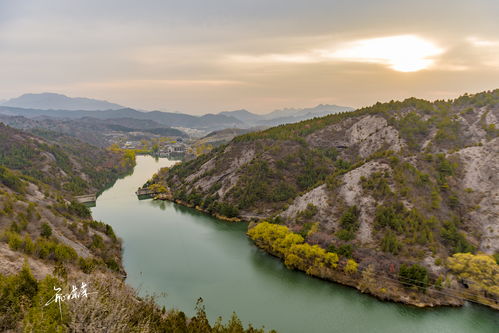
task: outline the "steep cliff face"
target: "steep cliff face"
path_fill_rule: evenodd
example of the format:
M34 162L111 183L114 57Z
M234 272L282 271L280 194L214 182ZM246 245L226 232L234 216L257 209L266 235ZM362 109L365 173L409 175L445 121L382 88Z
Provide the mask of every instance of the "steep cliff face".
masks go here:
M454 253L480 251L492 255L499 251L498 171L499 161L499 89L474 95L465 95L454 100L430 102L411 98L402 102L379 103L371 107L244 135L206 155L163 171L154 178L154 182L168 186L172 198L216 214L235 216L248 220L268 220L283 225L304 237L306 243L341 253L345 259L351 257L359 263L359 272L370 266L381 275L394 277L403 263L418 263L425 267L433 280L446 278L445 260Z

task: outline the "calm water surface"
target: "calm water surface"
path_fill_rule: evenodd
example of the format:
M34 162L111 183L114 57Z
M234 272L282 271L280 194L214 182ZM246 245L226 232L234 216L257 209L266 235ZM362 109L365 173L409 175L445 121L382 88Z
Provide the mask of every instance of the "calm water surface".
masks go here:
M166 297L158 299L159 304L179 309L190 315L194 314L194 304L199 297L204 298L208 317L213 321L220 315L227 321L234 310L245 324L250 322L257 327L263 326L285 332L436 332L440 333L473 332L499 332L499 314L484 307L468 304L462 308L447 308L426 310L380 301L349 288L309 277L304 274L286 269L280 261L267 255L253 246L245 235L246 225L222 222L193 210L167 202L148 200L138 201L134 192L161 167L175 163L166 159L156 160L148 156L138 156L135 171L132 175L120 180L98 198L96 207L92 208L94 219L103 221L111 225L124 242L124 265L128 274L127 282L134 287L139 288L142 294L166 293Z

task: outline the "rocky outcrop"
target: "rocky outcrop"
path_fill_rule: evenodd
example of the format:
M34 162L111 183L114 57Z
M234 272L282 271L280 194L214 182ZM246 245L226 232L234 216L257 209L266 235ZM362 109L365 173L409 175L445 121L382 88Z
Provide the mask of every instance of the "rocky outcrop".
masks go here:
M456 153L460 160L463 166L464 176L462 180L463 187L472 191L475 198L477 198L477 205L473 211L467 213L466 219L475 225L480 231L481 235L479 249L486 253L493 254L499 252L499 164L499 137L488 142L482 146L471 147L463 149Z
M400 137L398 131L387 123L386 119L378 116L366 116L357 121L351 128L347 130L347 135L350 145L359 145L359 155L364 158L384 147L397 152L401 150L404 146L404 142Z

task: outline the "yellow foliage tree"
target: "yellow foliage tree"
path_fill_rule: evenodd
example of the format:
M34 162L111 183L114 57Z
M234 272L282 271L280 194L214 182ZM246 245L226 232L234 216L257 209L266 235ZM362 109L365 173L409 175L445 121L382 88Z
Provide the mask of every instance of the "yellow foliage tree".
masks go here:
M280 238L276 239L272 245L273 250L280 253L285 254L292 245L296 244L300 244L304 242L304 240L302 236L301 235L289 232L284 238Z
M339 260L338 254L328 252L319 246L305 243L302 236L291 231L287 227L266 222L262 222L251 228L248 232L249 237L255 241L259 246L283 257L285 261L285 265L289 268L294 268L305 271L309 273L315 269L328 268L336 268Z
M499 267L493 257L485 254L478 254L474 255L470 253L457 253L447 259L447 267L460 278L466 280L469 285L470 289L481 291L497 296L499 296Z
M300 238L296 238L294 235L287 227L269 223L267 222L263 222L258 224L254 227L248 231L248 236L256 242L258 246L259 246L270 251L274 251L281 255L284 255L289 247L296 242L296 243L303 242L303 238L297 234ZM289 235L292 235L287 238L285 238Z
M348 274L353 274L357 272L358 270L358 265L356 261L352 259L348 259L344 268L344 271Z

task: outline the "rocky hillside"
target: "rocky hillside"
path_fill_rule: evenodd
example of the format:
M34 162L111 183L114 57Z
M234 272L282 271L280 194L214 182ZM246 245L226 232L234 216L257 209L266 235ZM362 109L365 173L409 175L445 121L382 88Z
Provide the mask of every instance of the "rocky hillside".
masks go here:
M188 319L182 311L161 309L152 298L140 298L137 292L123 283L124 272L121 259L122 249L120 240L109 225L92 219L90 211L87 207L74 201L72 196L84 190L98 192L132 168L135 160L120 153L103 150L51 132L43 132L41 138L0 124L0 332L211 332L211 326L206 317L202 300L197 303L197 315ZM219 322L213 327L218 332L264 332L253 328L245 330L236 315L225 325ZM72 293L72 297L61 302L46 303L55 295L55 288L62 288L62 296ZM88 297L82 296L82 282L87 285ZM71 287L76 286L76 295Z
M0 299L0 330L50 330L57 327L58 313L43 307L41 298L53 293L53 286L63 287L71 281L90 281L92 276L100 276L96 279L109 282L113 280L119 281L125 274L121 262L121 243L109 225L92 220L89 209L73 200L73 195L89 191L98 192L132 169L134 160L128 160L121 154L98 149L69 138L48 132L44 133L49 139L32 135L0 124ZM65 315L60 321L69 320Z
M121 261L121 242L109 225L92 220L89 210L85 206L72 202L62 193L19 173L0 166L0 331L5 332L211 332L211 326L207 319L202 300L197 303L197 315L188 319L183 312L171 309L167 311L156 304L154 298L141 298L135 290L123 283L124 272ZM263 329L244 328L235 314L227 324L216 323L216 332L247 332L264 333ZM61 295L69 295L74 285L80 293L82 282L87 285L88 297L81 295L76 298L56 303L46 304L55 294L55 288L62 288Z
M243 135L199 158L161 171L148 185L156 183L156 189L168 191L163 196L208 212L215 215L257 221L265 220L273 223L249 234L260 247L286 260L288 266L302 270L314 275L348 284L381 297L418 305L459 304L463 298L453 297L472 285L475 293L465 296L497 307L499 268L490 255L499 253L499 89L472 95L465 95L453 100L433 102L412 98L399 102L380 103L351 112L332 115ZM484 253L489 269L487 279L470 276L456 268L448 258L458 253ZM304 259L321 258L321 252L338 254L339 261L335 268L324 262ZM287 233L276 227L280 225L301 238L284 242L286 251L275 244L286 239ZM310 257L294 248L309 245L318 251ZM298 257L302 262L297 264L287 258L290 254ZM369 274L380 277L370 281Z

